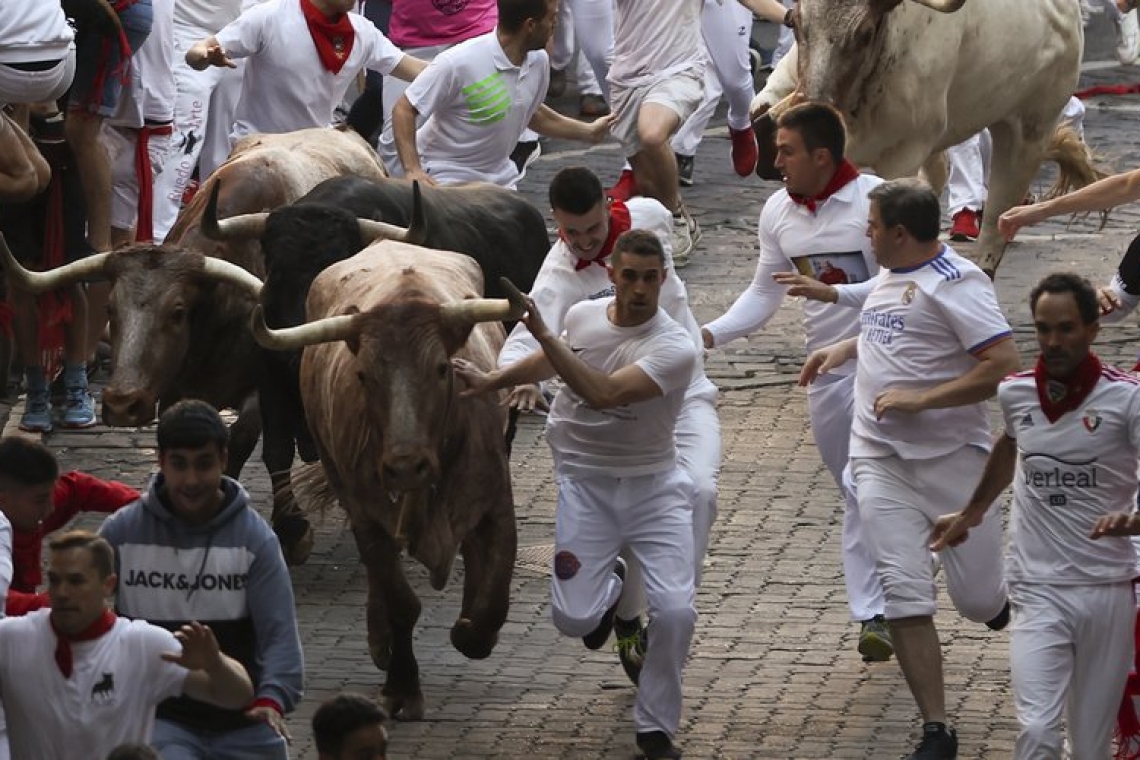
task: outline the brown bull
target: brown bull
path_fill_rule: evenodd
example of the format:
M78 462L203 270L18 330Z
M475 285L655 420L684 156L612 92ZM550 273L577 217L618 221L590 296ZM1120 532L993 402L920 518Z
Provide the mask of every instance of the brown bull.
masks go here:
M459 398L450 358L461 356L486 369L492 368L505 335L500 320L513 316L506 301L475 298L482 290L481 268L467 257L386 240L324 270L312 283L306 305L308 324L271 331L256 312L254 332L265 347L289 351L304 346L299 380L306 418L320 457L319 479L347 511L368 580L368 641L374 663L389 672L383 691L390 714L411 720L422 718L424 707L412 638L421 605L401 569L402 548L428 568L433 587L440 590L449 578L456 550L462 553L465 571L462 609L451 631L451 643L468 658L488 657L506 619L516 544L514 512L504 439L505 411L496 397Z
M358 135L329 129L312 129L279 135L255 135L239 142L230 159L215 172L181 215L162 246L134 246L87 259L59 269L36 281L41 292L86 279L110 279L112 286L108 308L114 364L114 374L102 393L102 417L107 425L137 427L154 421L156 406L164 408L184 397L199 398L219 408L232 408L240 411L232 430L226 474L237 477L256 444L262 426L255 398L260 355L247 327L265 269L258 240L217 242L208 237L201 221L215 185L222 185L216 203L224 217L264 211L295 201L324 179L349 174L378 179L385 175L376 154ZM304 562L311 548L311 530L290 499L283 498L274 501L274 526L290 563ZM220 262L242 271L236 287L231 280L218 282L209 266ZM16 285L28 288L25 275L13 269Z

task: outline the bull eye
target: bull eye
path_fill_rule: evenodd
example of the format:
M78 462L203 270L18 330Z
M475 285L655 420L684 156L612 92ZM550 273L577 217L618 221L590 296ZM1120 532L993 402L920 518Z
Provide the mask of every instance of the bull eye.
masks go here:
M366 385L366 377L364 371L357 371L356 375L359 381L362 385Z
M180 304L172 308L170 314L170 321L174 323L180 323L185 319L186 313L186 308Z

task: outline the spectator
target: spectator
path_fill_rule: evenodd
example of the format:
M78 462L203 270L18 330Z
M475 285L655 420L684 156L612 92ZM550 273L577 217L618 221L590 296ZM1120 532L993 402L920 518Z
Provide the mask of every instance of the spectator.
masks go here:
M319 755L317 760L386 760L388 739L385 724L387 717L384 711L371 700L359 695L346 693L325 701L314 714L312 720L312 731Z

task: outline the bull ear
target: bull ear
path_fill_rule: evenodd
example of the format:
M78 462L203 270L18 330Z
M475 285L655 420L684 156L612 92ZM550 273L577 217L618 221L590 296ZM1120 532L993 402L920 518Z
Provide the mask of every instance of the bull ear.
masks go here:
M448 319L442 321L440 335L448 356L454 356L466 343L476 323L470 320Z
M870 8L873 14L880 16L887 14L903 2L900 0L872 0L870 4Z
M406 238L406 242L416 245L424 245L427 238L427 230L420 183L414 180L412 187L413 193L411 217Z

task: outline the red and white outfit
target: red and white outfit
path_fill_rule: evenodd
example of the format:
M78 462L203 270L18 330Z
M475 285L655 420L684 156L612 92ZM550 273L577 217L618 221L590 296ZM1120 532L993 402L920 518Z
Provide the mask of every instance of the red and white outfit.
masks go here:
M170 632L140 620L115 619L109 630L95 638L61 643L50 623L50 610L40 610L28 615L0 620L0 690L10 727L9 739L13 757L61 760L88 760L105 757L121 743L150 743L156 703L181 693L188 671L181 666L161 660L161 653L181 651L181 645ZM67 676L61 671L59 648L65 644L70 652L71 673Z
M890 412L876 419L874 399L885 389L927 389L961 377L976 365L975 355L1012 333L1002 314L990 279L972 263L944 245L938 255L918 267L883 270L874 280L861 314L850 452L864 537L874 557L885 596L885 618L893 619L934 615L936 608L936 590L928 542L934 520L963 506L963 484L978 482L991 445L986 403L908 413ZM1001 570L1001 521L997 510L990 510L980 526L971 530L969 542L942 552L944 574L952 601L962 615L977 622L990 621L1000 613L1007 601Z
M1094 522L1105 513L1134 510L1137 491L1137 461L1140 456L1140 379L1101 364L1091 353L1069 385L1047 379L1042 367L1008 377L998 389L1007 435L1017 440L1018 453L1005 572L1014 614L1010 645L1012 679L1020 730L1014 753L1015 758L1062 758L1064 751L1062 720L1067 718L1072 758L1109 758L1117 708L1132 659L1135 604L1132 589L1135 559L1132 542L1124 537L1088 538ZM1051 403L1052 396L1063 394L1060 404Z
M555 626L566 635L580 637L594 631L606 610L616 603L624 586L612 571L619 552L627 548L642 566L653 628L634 707L636 732L663 731L673 737L679 725L682 702L682 674L696 620L693 572L692 484L676 457L675 424L700 355L690 336L660 308L655 316L641 325L623 328L613 324L607 314L612 297L575 304L565 315L563 339L589 366L608 374L636 363L663 392L663 396L611 409L594 409L565 384L551 406L546 427L560 493L556 513L552 613Z
M865 232L870 202L867 194L883 180L873 175L851 174L855 170L846 165L847 183L815 200L793 197L783 188L766 201L759 220L760 256L752 282L725 314L705 326L718 346L762 329L783 302L788 288L773 281L774 273L797 271L837 286L839 297L837 305L805 300L803 324L808 352L854 337L859 331L858 307L862 304L879 269ZM843 475L848 463L854 387L855 363L851 361L819 379L808 388L808 409L813 436L822 459L844 496L843 547L844 578L852 620L866 621L883 613L883 596L871 554L863 537L853 484Z

